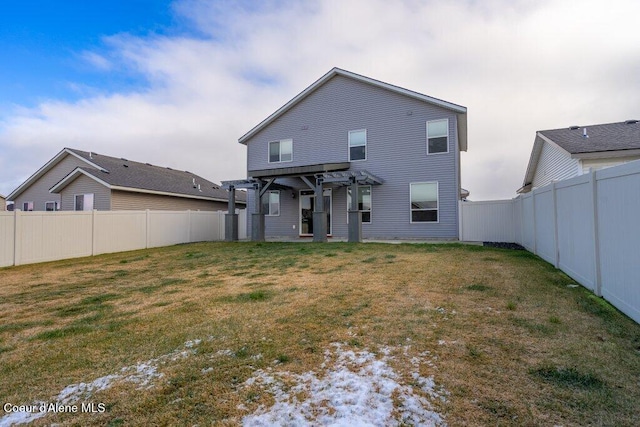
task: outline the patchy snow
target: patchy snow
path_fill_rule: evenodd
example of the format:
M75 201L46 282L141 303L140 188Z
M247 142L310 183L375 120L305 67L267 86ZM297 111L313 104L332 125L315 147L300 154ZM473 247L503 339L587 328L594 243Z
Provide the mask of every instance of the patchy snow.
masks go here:
M195 354L195 347L202 342L198 339L185 342L183 347L160 357L122 368L119 373L100 377L88 383L83 382L67 386L50 402L39 402L31 404L37 406L54 404L65 405L74 405L83 400L88 400L92 397L93 393L110 388L115 382L120 381L132 382L138 385L137 389L148 389L153 387L153 381L164 376L158 369L159 364L169 361L175 361ZM10 426L29 423L48 414L46 410L38 410L30 412L12 412L0 418L0 427Z
M271 369L259 370L243 384L247 387L258 387L273 395L275 402L269 409L261 405L255 413L243 417L244 426L293 425L306 425L311 424L341 426L382 426L407 424L433 426L445 424L443 418L434 410L428 398L444 399L444 393L438 390L432 377L422 378L417 371L420 365L418 358L410 359L414 371L408 379L395 372L388 362L393 359L391 348L381 348L380 357L366 350L357 352L344 349L342 344L332 344L332 349L325 351L325 359L318 372L311 371L301 374L286 372L275 372ZM402 350L406 354L409 349L406 345ZM417 384L417 388L402 383Z

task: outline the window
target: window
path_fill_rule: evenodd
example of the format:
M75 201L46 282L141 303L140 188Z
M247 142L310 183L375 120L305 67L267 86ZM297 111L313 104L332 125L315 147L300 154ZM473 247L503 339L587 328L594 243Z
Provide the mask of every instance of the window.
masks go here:
M362 223L371 223L371 186L359 186L358 189L358 210L362 212ZM347 210L349 210L351 205L351 188L347 188Z
M284 139L286 140L274 141L269 143L269 163L286 162L292 161L292 139Z
M429 182L425 183L410 183L411 217L411 222L438 222L438 182Z
M362 160L366 160L366 152L367 136L366 129L361 130L349 131L348 137L349 139L349 160L352 161Z
M83 194L79 195L74 195L74 206L76 211L88 211L93 210L94 204L94 194Z
M262 199L262 209L263 213L269 216L279 216L280 212L280 191L268 191L263 194Z
M45 211L57 211L59 210L59 206L58 202L46 202L45 205Z
M33 211L34 206L34 202L30 201L31 202L24 202L23 205L23 211Z
M427 122L427 154L445 153L448 152L448 118L443 120L431 121Z

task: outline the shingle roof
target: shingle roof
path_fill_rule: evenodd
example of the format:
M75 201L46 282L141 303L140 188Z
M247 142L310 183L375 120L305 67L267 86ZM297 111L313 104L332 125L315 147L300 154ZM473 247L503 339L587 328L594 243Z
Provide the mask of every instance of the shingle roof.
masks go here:
M133 189L137 189L191 196L201 198L205 197L224 201L228 199L228 193L218 185L188 171L184 171L137 162L121 158L107 156L93 152L89 153L81 150L66 148L71 152L102 169L102 170L87 166L79 168L84 172L111 186ZM242 192L236 192L236 202L246 202L246 194Z
M640 149L640 123L634 120L629 121L580 127L576 126L569 128L539 131L539 133L551 140L565 150L571 154ZM588 137L583 136L585 128Z

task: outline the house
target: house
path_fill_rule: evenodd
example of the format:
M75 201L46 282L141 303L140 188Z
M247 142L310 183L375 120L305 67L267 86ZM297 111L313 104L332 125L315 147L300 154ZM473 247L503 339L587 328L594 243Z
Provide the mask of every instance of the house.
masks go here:
M578 126L537 132L523 184L517 193L526 193L536 188L544 186L553 182L584 174L590 171L613 166L635 160L640 159L640 125L637 120L628 120L624 122L586 126L582 127Z
M247 146L248 179L222 182L225 188L248 188L248 218L253 240L262 240L266 237L292 239L313 237L314 241L326 241L328 237L348 238L351 242L364 238L399 239L458 239L458 202L461 197L460 174L460 151L467 151L467 111L465 107L340 69L334 68L240 138L238 142Z
M116 210L202 210L213 211L227 209L228 193L218 185L189 172L142 163L69 148L64 148L9 195L7 199L15 202L15 208L25 211ZM246 205L246 196L242 191L236 196L238 205Z
M0 211L5 211L6 209L6 197L1 194L0 195Z

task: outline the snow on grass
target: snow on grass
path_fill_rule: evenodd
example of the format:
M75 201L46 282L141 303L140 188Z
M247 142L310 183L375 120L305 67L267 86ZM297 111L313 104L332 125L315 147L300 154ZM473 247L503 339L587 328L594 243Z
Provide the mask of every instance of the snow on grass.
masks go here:
M311 371L300 374L285 372L275 372L271 369L259 370L243 384L247 387L257 387L273 396L275 403L269 409L261 405L256 412L243 418L243 426L292 425L377 426L402 425L406 424L432 426L446 425L443 419L433 408L429 398L443 399L446 393L439 391L431 377L421 377L418 372L420 361L417 357L410 360L413 373L407 379L394 371L388 362L394 358L391 354L394 349L386 347L380 350L381 357L365 350L357 352L343 349L343 345L335 343L325 354L325 359L318 372ZM406 355L409 346L403 348ZM407 382L417 386L406 385Z
M116 374L112 374L100 377L88 383L83 382L67 386L50 402L37 402L30 405L35 410L31 411L12 412L0 418L0 427L16 425L29 423L48 414L47 405L75 405L82 401L89 400L95 392L109 389L116 381L123 381L138 384L137 389L149 389L153 387L153 382L157 379L161 378L165 375L158 371L158 366L169 361L174 361L188 357L196 352L196 348L202 341L198 339L185 342L183 347L168 354L123 368ZM44 404L44 410L41 409Z

